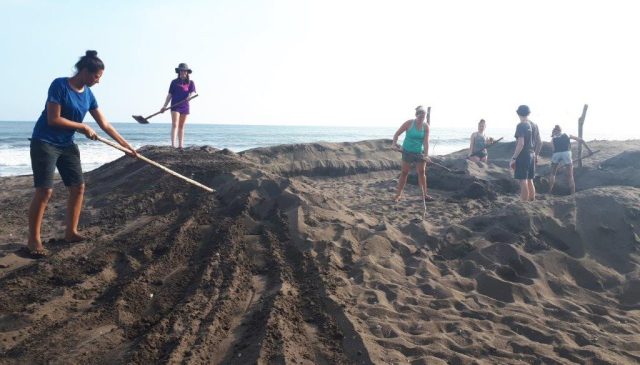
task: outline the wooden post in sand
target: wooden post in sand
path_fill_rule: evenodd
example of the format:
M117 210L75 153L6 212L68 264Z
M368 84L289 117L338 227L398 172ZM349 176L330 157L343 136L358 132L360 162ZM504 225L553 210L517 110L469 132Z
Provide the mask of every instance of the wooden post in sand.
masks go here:
M582 114L578 120L579 124L578 129L578 137L582 139L583 137L583 127L585 119L588 106L586 103L583 108ZM578 150L578 167L582 168L582 147L583 149L582 143L579 143Z

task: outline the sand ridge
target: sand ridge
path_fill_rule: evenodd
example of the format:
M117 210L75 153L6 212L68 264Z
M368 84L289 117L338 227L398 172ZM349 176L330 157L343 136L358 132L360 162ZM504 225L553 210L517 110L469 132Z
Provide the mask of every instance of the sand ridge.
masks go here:
M531 205L518 202L507 165L512 144L501 144L492 149L489 165L472 163L460 158L465 152L434 158L442 167L430 167L429 182L436 201L428 203L426 219L422 218L422 202L414 179L400 204L391 203L399 168L399 154L388 148L388 139L350 143L322 143L255 149L238 154L209 147L191 147L181 153L164 147L144 147L142 154L217 189L216 195L201 192L148 165L125 157L86 174L87 190L81 225L91 240L73 245L51 240L46 245L53 254L45 260L35 261L19 256L27 222L24 213L32 194L30 177L0 178L2 229L0 233L0 363L362 364L623 364L640 362L640 170L634 162L640 142L590 142L590 147L602 150L576 172L578 193L574 196L543 196ZM64 188L58 182L42 228L45 238L61 237L65 198ZM543 155L541 171L549 162Z

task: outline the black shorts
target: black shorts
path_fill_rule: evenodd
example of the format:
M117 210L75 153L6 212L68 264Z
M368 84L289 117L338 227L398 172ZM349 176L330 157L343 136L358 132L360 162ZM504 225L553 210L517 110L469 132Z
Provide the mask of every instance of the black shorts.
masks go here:
M487 151L486 153L484 149L475 152L470 155L470 157L476 156L480 158L481 159L487 156Z
M66 187L67 186L77 186L84 183L79 151L78 147L75 143L66 147L58 147L42 141L36 140L31 140L30 148L30 152L34 183L34 187L52 188L55 169L57 167L59 173Z
M406 162L407 163L412 164L425 161L424 156L422 153L416 153L410 152L403 150L402 153L402 161Z
M529 180L534 178L535 173L535 169L534 154L530 153L523 152L520 153L515 162L515 167L514 178L518 180Z

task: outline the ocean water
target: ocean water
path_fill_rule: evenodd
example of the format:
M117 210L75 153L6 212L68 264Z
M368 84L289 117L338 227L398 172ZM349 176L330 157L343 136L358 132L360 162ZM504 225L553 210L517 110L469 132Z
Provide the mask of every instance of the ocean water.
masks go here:
M219 149L227 148L235 152L253 148L285 144L319 142L351 142L365 140L386 138L391 139L398 125L385 127L298 126L234 125L212 124L187 124L185 131L185 146L196 146L209 145ZM29 139L35 122L24 122L0 121L0 176L9 176L31 174L29 147ZM170 124L160 123L143 125L135 123L111 123L136 149L145 145L170 145ZM79 146L84 171L89 171L122 156L122 152L98 141L91 141L79 132L76 136L76 142ZM431 130L430 153L442 155L468 147L469 137L473 130L456 129L433 126ZM512 130L506 131L487 131L492 136L504 136L506 141ZM95 123L90 124L102 137L109 138Z

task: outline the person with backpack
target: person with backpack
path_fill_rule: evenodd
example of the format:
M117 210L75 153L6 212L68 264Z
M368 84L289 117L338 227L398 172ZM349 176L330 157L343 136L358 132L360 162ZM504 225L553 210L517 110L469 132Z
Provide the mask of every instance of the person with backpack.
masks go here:
M520 191L520 199L523 201L531 201L535 200L535 187L533 181L538 156L542 147L542 143L537 125L529 120L530 108L526 105L520 105L516 111L520 121L516 128L515 136L517 143L510 165L514 172L514 178L519 181Z

